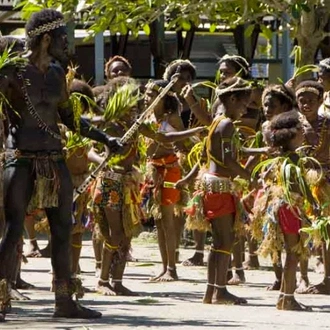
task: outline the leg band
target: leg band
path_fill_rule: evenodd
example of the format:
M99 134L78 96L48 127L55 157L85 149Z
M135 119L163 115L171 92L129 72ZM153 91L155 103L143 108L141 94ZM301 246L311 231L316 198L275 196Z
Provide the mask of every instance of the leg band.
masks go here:
M104 284L109 282L109 280L103 280L100 278L99 277L99 282L104 283Z
M106 248L111 251L115 251L119 249L119 246L113 246L106 242L104 242Z
M227 255L231 255L231 253L232 252L219 249L216 249L212 247L211 250L212 251L218 253L226 254Z
M71 244L72 247L75 248L79 249L82 248L82 245L76 244Z

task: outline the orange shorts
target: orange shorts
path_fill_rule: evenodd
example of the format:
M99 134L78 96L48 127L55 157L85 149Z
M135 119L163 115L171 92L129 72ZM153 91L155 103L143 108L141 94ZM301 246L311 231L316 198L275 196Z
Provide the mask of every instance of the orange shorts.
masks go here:
M161 182L161 186L154 190L156 194L161 193L161 205L169 205L177 203L180 199L180 191L176 189L172 188L166 188L162 186L164 181L175 183L181 179L181 169L177 163L178 159L175 154L172 154L159 159L151 159L150 161L155 167L159 176L162 178Z
M180 192L178 189L161 187L161 205L169 205L177 203L180 199ZM175 183L181 179L181 169L178 167L166 168L162 167L158 167L157 172L163 177L163 181L171 182Z

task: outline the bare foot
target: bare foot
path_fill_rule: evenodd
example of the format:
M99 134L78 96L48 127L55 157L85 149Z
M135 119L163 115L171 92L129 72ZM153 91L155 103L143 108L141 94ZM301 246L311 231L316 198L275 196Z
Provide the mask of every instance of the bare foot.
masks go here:
M303 277L302 275L299 281L297 289L296 288L295 293L299 294L303 294L307 293L307 292L309 285L309 280L307 275L304 275Z
M71 299L56 304L55 309L55 313L54 311L53 317L60 318L65 318L86 319L92 319L99 318L103 315L101 313L85 307L81 305L76 301L75 301Z
M155 281L160 282L170 282L178 280L178 276L176 270L177 269L167 269L167 271Z
M35 288L35 286L27 282L20 278L18 278L16 282L16 289L30 290L31 289Z
M329 295L330 293L330 279L325 278L322 282L316 285L311 286L307 289L306 293L313 294L322 294Z
M312 311L312 308L308 306L306 306L302 304L297 302L293 296L287 297L288 296L284 296L282 302L282 310L302 311Z
M10 296L12 300L23 301L30 300L30 298L20 293L17 289L11 288L10 295Z
M267 287L267 290L270 291L276 291L280 290L281 286L281 281L277 280L275 280L273 284Z
M157 282L159 278L163 276L166 272L167 271L166 269L162 271L159 275L149 278L149 281L152 282Z
M216 288L217 291L215 300L212 302L215 304L219 304L238 305L242 305L247 304L247 300L243 298L238 297L228 292L226 288Z
M278 310L282 310L283 308L283 301L284 297L283 294L280 294L280 295L277 302L276 307Z
M96 292L102 295L107 296L115 296L116 294L116 293L113 288L110 284L109 282L103 282L99 281L96 288Z
M114 291L115 291L116 295L125 296L139 296L139 294L130 290L124 286L123 286L121 282L112 282L112 286Z
M51 254L50 244L48 244L44 249L40 250L41 256L44 258L48 258L52 255Z
M212 285L208 284L207 287L205 294L203 298L203 303L206 304L211 304L212 302L213 295L215 291L214 285Z
M252 255L254 256L249 256L249 259L243 263L243 265L244 269L249 270L258 270L260 268L259 259L258 261L258 256L256 256Z
M229 285L235 285L244 284L246 281L245 277L244 272L243 270L238 270L240 271L235 271L232 278L226 283Z
M204 255L200 253L195 253L192 257L182 262L182 265L185 266L203 266L204 264L203 259Z

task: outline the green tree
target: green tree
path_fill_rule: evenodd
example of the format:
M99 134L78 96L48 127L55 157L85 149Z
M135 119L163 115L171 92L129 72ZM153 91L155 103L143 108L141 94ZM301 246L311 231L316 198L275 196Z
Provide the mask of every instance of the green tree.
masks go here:
M101 31L108 30L113 34L117 33L125 34L129 31L136 36L139 30L144 30L146 34L150 34L150 25L161 17L165 17L165 29L178 29L189 30L206 21L210 23L210 32L215 32L221 26L226 25L229 29L241 24L251 24L246 33L252 32L255 24L267 38L271 38L272 31L263 23L263 17L271 15L276 19L283 19L284 14L288 21L292 37L302 49L301 65L313 63L316 51L327 34L324 30L329 21L330 5L330 0L204 0L85 0L17 0L22 7L23 18L27 18L31 13L45 7L51 7L59 9L68 17L72 17L73 12L80 14L80 19L85 23L89 32L93 35Z

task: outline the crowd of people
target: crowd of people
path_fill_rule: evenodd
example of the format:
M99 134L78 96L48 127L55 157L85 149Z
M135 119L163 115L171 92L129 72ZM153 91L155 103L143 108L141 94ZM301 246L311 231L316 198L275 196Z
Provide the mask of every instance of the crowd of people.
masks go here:
M203 304L247 304L246 300L229 293L227 286L246 282L244 269L259 269L258 255L271 256L276 280L268 289L280 291L276 307L280 310L311 310L295 300L294 293L330 294L330 258L328 218L330 214L330 131L329 127L330 95L330 59L321 60L317 78L297 82L295 78L284 84L265 84L252 78L248 61L237 55L224 55L219 62L220 79L210 91L208 100L197 95L193 83L197 76L196 67L188 60L178 59L168 64L162 80L153 80L144 85L132 77L133 70L128 60L120 56L111 57L105 65L106 82L101 86L92 86L75 76L74 70L68 67L67 37L63 15L58 11L46 9L32 15L26 25L26 44L12 37L0 37L0 48L4 63L0 69L0 86L2 101L0 133L3 162L0 181L1 194L0 203L4 225L0 250L0 322L11 311L11 299L25 299L18 290L31 287L20 277L24 227L28 236L25 257L51 256L53 272L52 289L55 293L55 317L82 318L99 318L101 313L81 306L72 296L82 297L84 289L78 275L83 233L91 229L95 256L96 290L101 295L136 295L122 283L126 262L135 259L130 251L132 238L140 233L144 222L151 219L155 224L162 263L162 271L149 281L166 282L180 279L176 267L181 237L184 229L192 231L196 246L194 255L182 263L186 266L204 266L204 250L207 231L212 236L212 244L208 255L206 287ZM320 284L310 285L308 278L308 260L311 254L318 255L318 263L324 267L324 277ZM45 230L49 235L49 246L41 251L36 238L36 230ZM92 174L91 184L74 199L74 193ZM128 129L132 131L128 143L122 139ZM281 250L285 250L285 265L281 263ZM296 280L297 264L300 263L300 279ZM248 247L248 258L244 261L245 243ZM136 125L142 113L146 119Z

